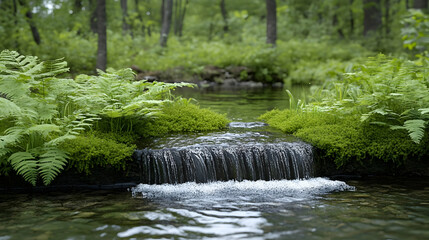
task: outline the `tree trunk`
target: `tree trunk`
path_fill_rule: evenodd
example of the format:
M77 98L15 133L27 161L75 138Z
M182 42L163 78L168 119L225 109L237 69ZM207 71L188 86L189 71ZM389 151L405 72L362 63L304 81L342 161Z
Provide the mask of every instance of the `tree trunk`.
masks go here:
M349 10L350 18L350 35L353 36L354 34L354 18L352 9L353 7L353 1L355 0L350 0L350 6Z
M224 34L228 32L229 28L228 21L228 16L226 7L225 2L225 0L221 0L220 3L221 14L222 14L224 24L223 29Z
M272 46L276 46L277 32L277 27L276 8L276 0L266 0L267 20L267 36L266 41L268 44L272 44Z
M161 47L166 47L167 45L168 35L170 30L172 18L173 2L173 0L163 0L162 9L162 23L161 28L160 43Z
M104 71L106 70L107 62L107 46L106 25L106 1L104 0L97 0L97 5L96 9L97 15L97 26L98 42L97 57L96 68L101 70Z
M82 0L75 0L74 3L73 10L73 14L77 14L77 13L81 12L83 6L82 4Z
M174 35L178 36L178 31L179 27L178 26L180 17L181 5L181 0L173 0L174 5L173 10L173 23ZM180 8L179 6L180 3Z
M122 28L123 34L128 34L130 31L130 26L127 22L128 14L128 9L127 0L121 0L120 3L122 11Z
M338 18L336 12L333 17L332 24L335 29L336 27L337 32L340 37L340 38L344 38L344 34L341 28L338 27ZM337 11L336 9L335 11Z
M145 29L146 31L145 27L143 17L140 11L139 6L139 0L135 0L135 6L137 14L137 16L140 21L142 25L142 34L144 38L145 36Z
M40 35L38 29L35 24L33 18L33 16L31 10L28 10L25 15L28 23L29 23L30 28L32 33L33 38L37 45L39 45L41 44L41 40Z
M30 27L30 29L32 33L33 38L36 44L39 45L41 44L41 39L37 26L35 25L31 9L25 0L19 0L19 4L22 6L26 8L26 10L25 14L26 20Z
M428 1L426 0L414 0L413 8L416 9L427 9L428 7Z
M18 25L18 11L17 0L13 0L13 10L14 22L15 26L14 31L16 35L14 36L19 36L19 28L17 27ZM20 48L19 43L18 41L14 41L14 46L17 51L20 52Z
M379 31L380 28L382 23L382 16L381 9L380 0L364 0L364 33L363 31L364 36L368 36L372 33L370 32L375 32Z
M91 13L90 18L90 28L93 33L97 33L97 0L89 0L90 9Z
M385 0L384 5L385 3L385 32L387 36L390 32L390 0Z
M180 37L182 36L184 21L186 13L187 7L187 6L189 2L188 0L185 0L184 4L182 4L182 0L175 0L174 5L175 5L174 8L174 33L175 35Z
M189 0L185 0L185 5L184 5L180 21L179 30L179 37L181 37L183 33L184 20L186 15L187 6L189 2Z

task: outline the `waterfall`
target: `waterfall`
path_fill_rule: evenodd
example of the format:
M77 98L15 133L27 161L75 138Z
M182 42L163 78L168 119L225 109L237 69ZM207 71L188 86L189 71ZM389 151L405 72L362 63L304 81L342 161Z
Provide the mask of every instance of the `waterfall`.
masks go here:
M311 145L301 142L283 142L285 143L262 144L190 146L186 147L155 150L150 149L136 150L133 157L139 162L141 170L142 182L148 184L178 183L191 182L203 183L217 181L222 181L235 180L239 181L246 180L265 180L298 179L309 178L313 176L313 155Z

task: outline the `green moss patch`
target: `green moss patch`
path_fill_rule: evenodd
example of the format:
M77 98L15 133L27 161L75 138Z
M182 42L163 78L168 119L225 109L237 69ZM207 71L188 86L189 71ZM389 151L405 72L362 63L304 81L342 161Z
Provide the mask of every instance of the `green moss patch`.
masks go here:
M273 110L259 117L272 126L280 129L286 133L293 134L305 141L310 143L319 150L318 159L325 162L335 162L336 166L340 167L350 164L354 164L367 165L372 163L381 161L394 163L396 166L408 163L406 161L416 161L424 159L429 153L427 147L427 137L419 144L414 143L408 136L406 131L391 130L388 127L362 123L357 116L319 112L302 112L294 110Z
M219 114L207 109L203 109L196 105L192 104L185 100L177 101L165 104L162 109L161 114L154 118L147 121L140 127L139 131L144 137L159 136L167 133L182 132L189 132L212 131L224 129L229 122L225 115Z

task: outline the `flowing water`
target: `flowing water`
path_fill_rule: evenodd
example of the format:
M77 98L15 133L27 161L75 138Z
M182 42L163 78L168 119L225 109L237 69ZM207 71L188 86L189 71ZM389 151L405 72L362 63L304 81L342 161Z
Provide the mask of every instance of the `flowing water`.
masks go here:
M201 105L220 112L224 110L233 121L226 132L172 135L155 140L144 149L136 151L135 155L144 166L142 170L147 177L143 183L127 191L90 191L0 194L0 240L13 239L429 239L429 179L409 179L379 178L362 180L338 181L312 176L312 147L299 140L276 131L262 123L256 121L256 116L275 107L282 108L287 106L287 95L281 90L259 90L251 89L235 91L180 92L185 96L199 99Z

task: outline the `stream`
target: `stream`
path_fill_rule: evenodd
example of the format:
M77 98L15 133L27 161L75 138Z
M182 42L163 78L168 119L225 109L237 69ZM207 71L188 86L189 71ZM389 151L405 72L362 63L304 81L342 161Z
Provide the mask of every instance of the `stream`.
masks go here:
M208 107L217 112L226 114L233 121L227 131L173 135L157 139L148 146L152 155L148 161L148 172L165 176L157 177L128 190L94 191L85 190L64 192L0 194L0 240L19 239L429 239L429 179L370 178L362 180L337 181L311 175L311 168L301 167L291 168L295 174L285 175L271 171L272 167L251 168L256 164L255 155L260 154L277 160L277 153L288 157L292 167L311 153L311 148L294 137L283 134L258 121L256 117L268 110L288 107L287 94L283 89L226 89L187 90L179 89L178 94L196 99L202 107ZM196 167L187 172L195 178L173 176L170 172L177 173L176 169L161 164L163 160L180 162L179 156L189 156L200 164L214 163L212 178L200 180ZM220 169L211 157L217 151L223 156ZM305 96L309 89L291 89L297 98ZM235 165L245 167L232 173L223 167ZM181 182L177 184L166 184L166 182ZM243 152L247 149L256 149L251 152Z

